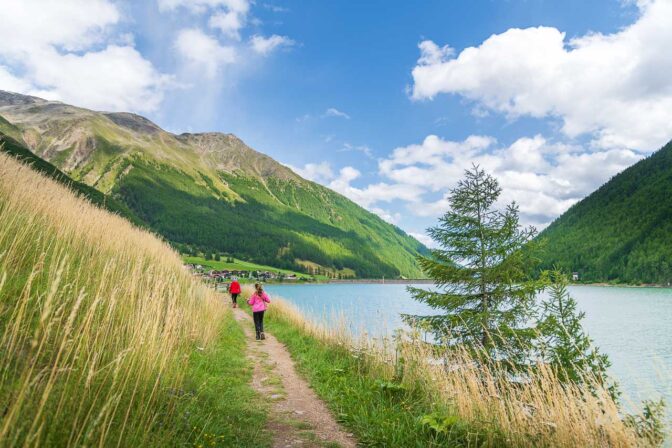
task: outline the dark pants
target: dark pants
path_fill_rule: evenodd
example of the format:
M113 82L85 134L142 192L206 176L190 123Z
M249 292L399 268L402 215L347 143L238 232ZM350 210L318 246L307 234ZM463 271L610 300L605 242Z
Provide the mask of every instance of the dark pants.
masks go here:
M260 311L256 312L253 312L253 318L257 337L259 337L261 333L263 333L264 332L263 321L265 311Z
M231 293L232 302L233 304L237 304L237 298L239 294L237 293Z

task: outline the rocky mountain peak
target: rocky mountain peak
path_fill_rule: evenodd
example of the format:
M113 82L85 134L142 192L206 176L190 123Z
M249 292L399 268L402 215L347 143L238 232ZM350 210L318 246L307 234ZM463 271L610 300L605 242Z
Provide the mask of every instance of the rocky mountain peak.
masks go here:
M0 90L0 107L5 106L12 106L25 105L39 103L46 103L47 101L40 98L22 94Z
M240 172L262 178L274 177L284 180L301 180L301 178L292 171L270 157L251 148L242 140L233 134L214 132L206 132L204 133L185 133L175 136L181 141L193 147L220 170L232 172Z
M126 128L138 133L153 134L162 132L161 128L150 120L142 116L133 113L125 112L113 112L111 113L102 113L109 119L119 126Z

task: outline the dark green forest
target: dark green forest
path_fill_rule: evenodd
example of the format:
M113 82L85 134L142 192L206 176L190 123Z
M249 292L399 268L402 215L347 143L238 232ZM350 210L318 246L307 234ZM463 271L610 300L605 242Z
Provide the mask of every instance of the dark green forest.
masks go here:
M617 175L593 193L573 206L540 234L539 238L545 241L541 269L549 269L555 264L568 272L579 272L581 281L592 282L652 283L667 284L672 281L672 141L660 150Z

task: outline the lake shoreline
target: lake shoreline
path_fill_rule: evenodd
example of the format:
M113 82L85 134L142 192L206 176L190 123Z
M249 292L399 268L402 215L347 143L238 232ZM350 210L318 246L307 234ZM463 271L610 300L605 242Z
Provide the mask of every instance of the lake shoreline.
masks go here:
M668 289L672 288L672 285L652 284L642 284L638 285L632 284L614 284L601 282L591 283L581 283L573 282L569 284L572 286L578 286L601 287L610 287L633 288L649 288Z
M441 363L433 364L426 352L418 352L410 340L399 346L390 345L391 351L380 352L371 346L352 343L358 339L346 336L352 327L341 327L338 319L326 319L329 310L320 305L327 303L343 309L357 302L354 316L364 316L367 322L387 320L382 310L397 312L387 301L389 289L363 287L365 301L360 301L355 292L359 286L351 284L315 286L313 293L300 295L301 288L291 289L284 301L279 298L270 305L267 328L288 350L306 376L312 388L330 407L339 409L342 424L360 439L381 446L409 446L421 443L425 446L436 444L436 433L418 429L418 419L440 419L451 422L451 427L466 428L454 433L456 438L463 434L481 434L485 437L512 437L519 434L520 439L512 443L507 439L494 439L493 446L507 446L506 440L513 446L530 446L539 443L539 428L548 425L548 420L561 422L576 421L578 416L592 422L597 430L588 432L602 438L604 429L601 418L606 412L595 406L586 406L584 398L578 397L570 406L551 400L549 405L544 393L535 392L534 381L523 387L531 387L529 396L542 396L544 400L531 404L548 412L552 416L540 418L538 414L525 414L525 418L509 418L499 413L487 415L487 426L480 427L483 415L461 411L478 406L483 410L498 409L503 400L517 416L520 396L518 387L511 388L511 395L504 389L496 395L487 395L460 385L473 383L472 377L454 375L468 369L446 370ZM564 445L563 437L577 434L574 425L565 423L566 427L554 426L548 433L548 446ZM567 446L596 446L607 443L597 439L568 440ZM510 422L522 422L530 427L529 431L516 430ZM545 392L559 386L555 382L546 380L541 390ZM456 396L470 406L462 408L455 406ZM603 420L618 423L619 417L610 406L613 418ZM406 312L415 313L423 310L406 308ZM391 422L387 427L381 427L380 421ZM441 439L441 445L449 445L449 441ZM413 368L402 368L412 362ZM343 314L341 319L348 319L349 314ZM593 419L586 413L592 409ZM311 310L310 302L318 305ZM423 381L430 376L434 381ZM403 399L404 407L397 405Z
M430 279L342 279L340 280L334 279L326 281L306 282L305 284L434 284L434 281ZM616 284L600 282L592 283L571 282L571 286L601 287L642 288L649 288L668 289L672 288L672 285L652 284L642 284L638 285L634 284ZM297 282L294 284L304 284L303 282Z
M430 279L340 279L342 280L334 279L330 280L322 283L333 284L432 284L435 282Z
M601 287L595 284L583 284L577 283L567 290L576 301L578 310L585 313L583 328L602 352L610 356L612 364L610 374L618 380L627 403L638 403L645 399L657 400L662 397L672 404L672 394L669 388L671 377L667 372L672 372L672 343L669 318L672 314L672 289L656 287ZM353 283L291 284L267 284L267 291L272 297L283 297L292 303L314 322L325 322L335 325L342 319L353 333L359 336L365 333L374 338L392 337L397 329L404 328L403 315L431 315L437 312L425 304L412 299L404 284L382 284L382 278L380 283L358 284ZM435 289L432 285L416 285L422 289ZM542 292L537 299L543 300L549 292Z
M335 279L331 279L331 280L319 282L309 282L312 284L316 283L333 284L434 284L434 281L430 279L343 279L339 280ZM672 285L654 284L629 284L625 283L621 284L617 284L602 282L589 283L571 282L571 286L605 287L639 288L649 288L672 289Z

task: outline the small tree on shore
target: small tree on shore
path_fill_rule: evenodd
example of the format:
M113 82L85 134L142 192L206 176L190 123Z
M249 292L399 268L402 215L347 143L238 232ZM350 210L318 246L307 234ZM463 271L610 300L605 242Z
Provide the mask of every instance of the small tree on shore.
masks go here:
M537 234L534 228L520 228L517 204L512 203L503 210L494 209L494 205L501 192L497 180L475 165L465 172L465 177L449 195L450 210L441 218L438 226L427 230L439 247L431 251L429 256L421 256L418 261L425 273L435 281L437 289L408 288L414 298L444 313L430 316L404 316L406 321L430 329L438 340L450 345L461 345L496 360L525 361L535 331L527 325L533 315L535 296L543 287L543 282L529 280L526 273L530 271L530 251L521 249Z
M539 319L538 328L540 334L539 347L542 360L549 363L556 368L558 378L563 382L570 382L578 384L597 385L606 389L615 400L618 396L618 389L616 384L610 381L607 375L607 369L611 364L607 355L599 352L598 348L593 345L593 341L584 331L581 323L585 316L584 312L577 311L576 301L571 297L567 289L568 281L567 276L556 268L550 274L549 297L541 303L542 312Z

